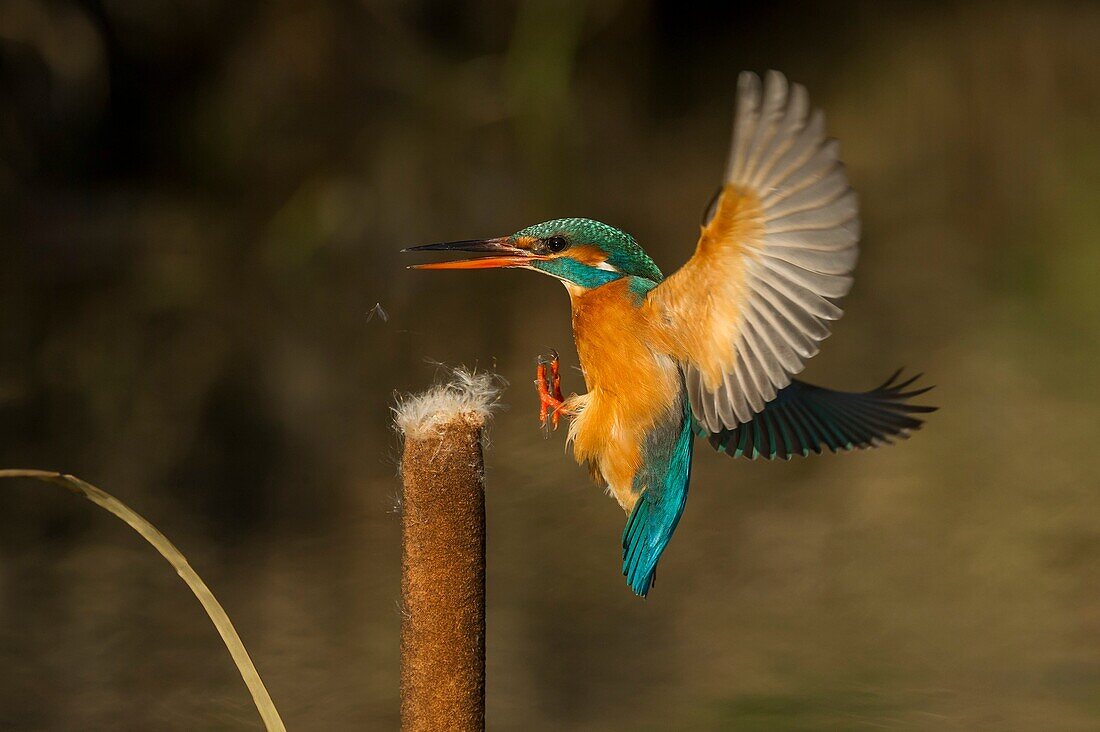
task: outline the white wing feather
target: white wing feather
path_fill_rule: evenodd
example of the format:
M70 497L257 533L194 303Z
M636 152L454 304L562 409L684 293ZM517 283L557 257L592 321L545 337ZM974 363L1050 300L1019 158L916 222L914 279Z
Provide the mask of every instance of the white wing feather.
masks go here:
M830 334L827 323L843 314L833 301L849 292L858 252L859 227L857 195L850 189L837 142L825 138L824 116L819 110L811 112L805 88L789 84L782 74L771 71L762 83L756 75L745 71L739 77L733 136L723 189L756 199L759 212L753 241L723 242L720 256L743 259L735 271L740 281L694 295L701 298L736 297L739 303L734 323L715 323L728 329L732 353L720 359L724 376L708 373L707 358L690 352L684 356L688 392L695 417L714 433L751 420L790 380L818 350L818 343ZM690 280L699 270L684 266L681 285L655 288L652 298L674 329L691 309L679 306L671 300L688 297ZM708 222L720 204L708 211Z

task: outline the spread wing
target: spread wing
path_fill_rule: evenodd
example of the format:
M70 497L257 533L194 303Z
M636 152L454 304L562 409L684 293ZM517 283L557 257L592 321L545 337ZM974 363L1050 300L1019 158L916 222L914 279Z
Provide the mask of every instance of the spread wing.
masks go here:
M744 71L739 78L732 147L724 181L704 223L695 253L683 267L651 291L647 299L673 335L673 349L683 363L692 409L698 421L713 432L748 422L792 380L829 334L828 323L843 314L833 301L849 291L858 251L859 223L856 193L850 189L835 140L826 139L821 110L811 112L804 87L788 84L783 74L771 71L762 86L757 75Z
M936 411L936 407L910 404L907 400L928 392L932 387L916 388L906 391L921 375L898 382L899 370L880 386L867 392L842 392L815 386L795 379L749 421L731 429L702 434L715 449L735 457L774 459L789 459L794 455L821 454L823 446L832 452L890 444L895 438L906 438L924 422L914 415Z

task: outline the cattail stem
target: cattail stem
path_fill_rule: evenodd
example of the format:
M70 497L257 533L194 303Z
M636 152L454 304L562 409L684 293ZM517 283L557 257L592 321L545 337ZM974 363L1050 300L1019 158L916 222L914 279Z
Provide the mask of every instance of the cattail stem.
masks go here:
M485 723L485 506L483 480L482 430L499 391L491 377L455 372L455 382L405 400L397 410L397 425L404 435L402 521L401 728L409 732L442 730L483 731Z

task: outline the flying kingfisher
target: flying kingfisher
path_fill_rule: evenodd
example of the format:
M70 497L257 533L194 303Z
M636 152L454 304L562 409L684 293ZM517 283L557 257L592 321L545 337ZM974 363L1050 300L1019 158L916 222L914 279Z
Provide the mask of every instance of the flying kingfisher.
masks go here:
M772 459L888 444L922 425L915 415L936 409L907 402L930 388L910 388L919 376L899 381L900 371L876 389L858 393L830 390L793 379L829 334L829 323L843 314L835 302L849 291L858 253L859 225L857 196L849 186L836 141L825 137L823 112L810 109L806 89L772 70L762 80L750 71L739 75L731 150L721 185L705 213L694 255L668 278L628 233L585 217L542 222L505 237L431 244L405 250L478 252L485 257L415 265L416 269L524 268L562 280L570 296L574 337L587 393L562 397L557 354L539 360L536 370L541 422L556 427L561 414L572 418L568 433L577 461L588 465L595 481L613 495L628 516L622 539L623 574L632 590L644 598L653 584L656 567L684 510L689 486L694 436L704 437L715 450L736 457Z

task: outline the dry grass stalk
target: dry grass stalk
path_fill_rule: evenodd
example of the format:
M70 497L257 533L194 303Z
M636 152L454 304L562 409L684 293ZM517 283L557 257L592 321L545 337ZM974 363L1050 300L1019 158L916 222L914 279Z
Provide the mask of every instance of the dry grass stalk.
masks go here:
M158 530L145 519L108 493L73 476L50 471L10 469L0 471L0 478L27 478L56 484L88 499L124 522L139 534L169 562L201 603L223 640L252 696L266 729L270 731L285 732L285 727L252 661L226 613L207 586L176 547Z

